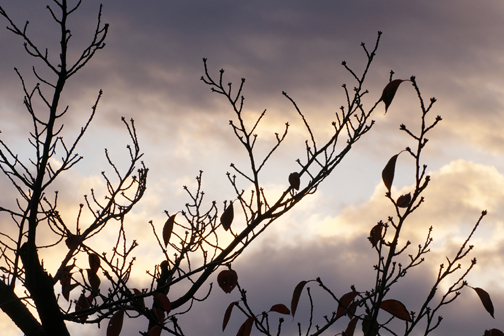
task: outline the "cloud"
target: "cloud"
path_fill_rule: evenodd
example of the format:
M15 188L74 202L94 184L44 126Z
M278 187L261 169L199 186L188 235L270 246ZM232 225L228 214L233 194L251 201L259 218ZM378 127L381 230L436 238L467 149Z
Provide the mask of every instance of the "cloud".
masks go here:
M429 226L434 226L433 263L425 265L426 273L417 273L412 288L405 285L397 295L404 296L413 288L428 284L446 253L453 254L464 240L483 209L490 211L473 237L478 263L469 282L499 290L491 294L496 307L502 303L500 283L492 279L501 278L503 222L501 209L503 129L501 18L502 6L499 2L482 4L465 0L456 2L369 2L365 1L308 3L304 1L255 1L248 3L168 2L164 1L104 3L103 21L111 24L107 45L66 87L63 105L70 104L70 112L65 120L64 136L79 129L88 116L100 88L104 90L96 118L78 150L86 159L55 188L63 191L72 186L61 200L62 212L72 220L90 185L100 185L97 174L108 166L101 151L107 147L122 166L128 137L119 117L134 118L151 176L147 195L127 221L133 238L151 240L146 224L151 218L159 228L164 220L163 210L177 211L187 202L181 185L190 184L201 168L208 201L233 198L225 175L231 161L244 168L249 166L227 123L234 116L228 103L198 80L203 73L201 57L208 57L210 74L218 76L218 69L225 68L225 83L232 81L234 90L243 76L247 79L244 92L246 113L254 116L268 108L268 112L260 128L257 148L262 155L274 140L272 132L281 132L287 120L292 126L283 150L274 156L263 177L265 185L274 195L285 188L288 174L298 168L294 160L304 156L305 129L291 104L280 94L283 89L294 98L320 138L330 136L333 114L346 100L340 84L355 85L351 75L339 65L343 59L360 74L366 57L359 44L362 40L371 49L378 30L384 31L375 61L368 74L366 107L375 103L393 68L398 79L416 75L426 103L432 95L439 99L427 117L429 121L439 113L444 119L429 135L430 141L424 153L433 179L425 194L426 201L407 223L403 237L416 244L424 240ZM412 143L398 128L403 123L415 131L421 119L417 95L409 83L403 83L386 117L380 104L375 114L376 125L314 196L307 197L296 211L283 217L237 265L251 295L259 311L280 300L287 301L297 280L320 275L330 280L340 294L346 291L353 278L364 282L367 273L341 271L359 264L372 265L370 243L365 239L374 223L394 213L385 198L379 172L390 157ZM36 82L29 77L32 63L44 74L40 63L22 54L22 41L10 34L0 34L3 47L0 90L1 135L26 159L29 148L24 146L30 117L23 109L19 81L12 68L17 65L30 87ZM29 31L41 47L58 45L44 4L32 0L5 8L20 22L30 19ZM444 328L482 333L471 321L489 321L473 294L464 293L460 302L474 310L446 310L455 322ZM94 27L99 1L87 1L72 20L72 47L86 44ZM218 327L229 298L216 290L209 300L196 308L202 323L190 325L194 334L202 334L197 326ZM394 196L411 191L411 162L406 155L400 155ZM149 262L157 254L141 245L139 249ZM235 333L241 321L235 314L227 332ZM4 192L1 205L9 202ZM50 50L51 58L57 59L58 54Z

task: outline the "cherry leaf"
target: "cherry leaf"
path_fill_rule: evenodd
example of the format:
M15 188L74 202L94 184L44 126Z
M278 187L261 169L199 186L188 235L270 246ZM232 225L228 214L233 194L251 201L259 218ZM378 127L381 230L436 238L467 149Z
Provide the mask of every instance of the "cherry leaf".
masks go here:
M163 229L163 239L165 247L166 247L169 242L173 230L175 219L176 214L175 214L171 216L170 216L165 223Z
M79 298L75 306L75 311L77 312L86 309L90 308L92 299L88 298L82 293ZM86 315L84 315L79 317L82 322L86 321L88 316Z
M59 280L61 285L63 285L70 282L71 278L71 273L69 272L73 269L74 265L67 265L63 270L61 276Z
M65 242L67 246L70 250L74 250L79 246L81 237L79 236L81 235L74 235L70 233L69 233L68 237L65 241Z
M480 288L470 287L473 288L475 290L479 297L484 307L490 315L494 318L494 308L492 302L488 293L484 290Z
M220 218L221 223L223 227L226 231L229 230L234 218L234 214L233 203L232 201L227 208L224 211Z
M276 304L272 306L269 311L272 312L276 312L287 315L290 315L290 310L283 304Z
M504 336L504 334L501 330L493 328L494 329L486 330L485 329L485 333L484 336Z
M355 315L356 310L359 303L360 302L355 301L351 303L347 310L347 316L350 318L348 319L352 319Z
M345 294L340 298L337 313L335 319L337 319L347 313L347 311L355 297L359 294L359 292L353 291Z
M237 336L249 336L251 332L252 328L255 318L254 316L250 317L241 325L241 326L237 334Z
M300 176L298 172L294 172L289 175L288 180L291 187L297 190L299 190L300 184Z
M236 287L238 279L237 273L233 270L224 270L219 273L217 280L219 285L223 290L225 293L229 293Z
M385 115L387 111L387 110L391 103L393 99L400 84L406 80L397 79L396 80L390 81L385 87L382 93L382 95L379 101L383 101L385 104Z
M294 317L302 291L307 282L308 281L301 281L295 288L293 294L291 302L291 313L293 317Z
M155 307L153 307L152 310L154 314L160 323L164 324L165 315L165 311L163 309Z
M402 195L398 198L396 203L398 207L403 208L407 208L409 205L411 201L411 193L407 193L409 194Z
M150 329L148 333L148 336L160 336L162 331L162 327L159 325L155 325L151 328Z
M87 272L88 280L93 290L98 291L99 291L99 288L101 281L96 273L94 273L91 269L87 269Z
M357 322L358 322L359 318L357 316L350 320L350 321L344 333L345 336L353 336Z
M100 266L100 258L98 254L94 253L90 253L88 256L89 263L91 271L95 274L96 274Z
M158 292L157 292L153 294L154 300L154 304L158 307L162 309L168 314L171 310L171 303L166 295L162 293Z
M70 285L70 281L68 281L68 283L63 284L62 287L62 293L64 297L67 301L69 301L69 297L70 291L74 289L74 288L78 286L78 284L77 283L71 284Z
M405 306L399 301L391 299L387 300L385 300L380 304L380 308L388 312L399 319L411 322L411 318Z
M375 247L378 242L382 239L382 234L383 224L384 223L380 222L374 226L371 230L370 232L370 236L368 238L372 245L372 247Z
M123 325L124 313L125 309L120 309L112 315L111 319L109 320L109 324L108 324L106 336L119 336L120 333Z
M397 158L400 153L399 153L390 158L390 159L386 165L382 172L382 179L385 185L389 192L390 192L392 184L394 178L396 161L397 161Z
M136 298L134 299L137 304L143 308L145 308L145 303L143 297L139 297L141 298ZM133 291L135 295L139 295L143 293L142 292L136 288L133 288Z
M237 301L235 301L230 304L226 310L224 316L222 328L222 331L224 331L229 321L233 307L239 302Z

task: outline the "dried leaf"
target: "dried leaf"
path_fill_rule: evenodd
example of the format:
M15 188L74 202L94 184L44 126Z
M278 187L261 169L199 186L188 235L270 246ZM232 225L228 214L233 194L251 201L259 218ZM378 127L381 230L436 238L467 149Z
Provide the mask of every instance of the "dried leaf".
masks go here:
M250 317L241 325L241 326L237 334L237 336L249 336L251 332L252 328L255 318L254 316Z
M340 298L337 313L335 319L337 319L347 313L347 311L355 297L359 294L359 292L353 291L345 294Z
M99 288L101 281L96 273L92 273L94 272L90 269L87 269L87 272L88 280L93 290L99 291Z
M290 315L290 310L283 304L276 304L271 307L269 311L274 312L276 312L287 315Z
M233 302L228 306L228 307L225 312L224 318L223 320L222 331L224 331L227 325L230 318L233 307L239 302L237 301Z
M407 193L409 194L402 195L398 198L396 203L398 207L403 208L407 208L409 205L411 201L411 193Z
M385 112L386 114L387 110L391 103L394 97L399 86L404 80L398 79L391 81L385 86L381 96L380 101L383 101L385 104Z
M68 283L62 285L62 293L64 297L67 301L69 301L69 297L70 291L74 289L74 288L78 286L78 284L76 283L72 284L71 285L69 281Z
M62 272L59 280L61 285L69 284L71 280L71 275L70 271L73 269L74 265L66 265Z
M300 176L298 172L294 172L289 175L288 180L291 187L297 190L299 190L300 184Z
M98 254L94 253L90 253L88 256L88 257L90 268L92 271L92 272L96 274L100 266L100 258Z
M153 307L152 310L154 314L160 323L164 324L165 315L165 311L163 309L155 307Z
M307 282L308 281L301 281L295 288L293 294L291 302L291 313L293 317L294 317L302 291Z
M111 319L109 320L109 324L108 324L106 336L118 336L120 333L123 325L124 313L125 309L120 309L112 315Z
M383 224L384 223L380 222L374 226L371 230L370 232L370 236L368 238L372 245L372 247L375 247L378 242L382 239L382 234Z
M88 298L82 293L77 302L75 306L75 311L77 312L82 310L87 309L91 307L91 303L92 299L91 300ZM82 322L86 321L88 316L86 315L82 316L81 315L80 319Z
M141 298L136 298L134 299L137 304L143 308L145 308L145 305L143 297L139 297ZM139 295L143 293L139 290L135 288L132 289L135 295Z
M176 214L175 214L171 216L170 216L165 223L163 229L163 239L165 246L166 247L169 241L173 230L175 219Z
M233 202L231 202L227 208L226 208L221 216L220 220L223 227L226 231L229 229L233 221L234 217L234 215Z
M237 273L233 270L222 270L218 275L218 276L217 280L219 285L223 290L225 293L229 293L236 287L238 279Z
M70 250L74 250L79 246L81 237L79 236L81 235L74 235L70 233L69 234L69 235L65 242L67 246Z
M385 185L389 192L390 192L392 184L394 177L396 161L399 154L397 154L390 158L390 159L386 165L382 172L382 179Z
M345 335L346 336L353 336L355 329L357 323L359 319L358 317L353 317L355 318L351 319L344 333Z
M149 336L160 336L162 331L162 327L158 325L155 325L149 330L148 335Z
M484 290L480 288L470 287L473 288L475 290L479 297L484 307L490 315L494 318L494 308L492 302L488 293Z
M154 300L154 304L161 309L162 309L168 314L171 310L171 303L166 295L162 293L158 292L157 292L153 294Z
M411 318L405 306L399 301L391 299L387 300L385 300L380 304L380 308L388 312L399 319L411 322Z
M353 301L349 307L348 306L347 312L347 316L350 318L348 319L352 319L355 315L356 310L359 303L360 302L355 301L354 302Z

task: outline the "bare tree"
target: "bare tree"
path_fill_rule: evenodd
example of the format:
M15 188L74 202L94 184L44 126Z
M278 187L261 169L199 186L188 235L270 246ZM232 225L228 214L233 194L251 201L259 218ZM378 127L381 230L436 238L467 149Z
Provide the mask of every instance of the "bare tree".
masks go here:
M122 119L132 142L128 145L129 165L123 168L117 166L104 150L112 174L102 173L106 193L105 200L92 189L89 196L85 196L76 219L65 218L58 212L58 192L52 192L50 188L61 174L75 166L82 158L76 150L95 114L101 95L100 91L87 121L70 142L61 136L65 118L73 109L60 106L65 84L78 71L103 47L109 26L101 21L102 9L100 5L96 27L89 44L75 60L68 59L71 35L68 20L79 8L81 1L71 6L66 0L54 0L54 7L47 6L48 12L60 30L58 60L52 61L53 52L36 45L29 36L28 23L19 27L0 6L0 15L7 19L9 30L24 40L25 51L47 68L55 79L41 76L34 66L33 74L39 83L32 88L27 87L21 73L17 72L24 91L24 104L32 122L29 140L33 153L29 161L24 162L6 141L0 140L0 169L18 193L15 208L0 207L1 211L9 215L16 234L1 232L1 254L0 307L26 335L68 335L67 322L95 324L109 318L108 335L119 335L125 313L130 318L145 317L146 331L143 335L158 335L164 330L173 335L184 335L176 316L188 312L195 302L206 299L194 297L204 285L209 294L213 286L206 281L220 267L217 284L228 293L237 285L237 275L230 266L251 243L277 219L290 210L306 196L312 194L337 166L359 139L371 129L373 122L370 117L379 102L365 111L362 101L365 79L379 44L380 32L372 51L363 46L367 59L365 69L359 77L344 64L357 81L356 86L350 91L345 85L346 103L335 116L333 136L325 143L318 142L304 115L290 96L284 93L304 123L309 136L305 149L306 158L298 161L299 169L285 178L290 184L276 200L267 198L262 184L263 170L288 134L289 123L276 136L276 142L265 156L257 157L255 147L258 137L255 132L266 111L252 124L245 122L243 93L245 79L241 80L235 93L231 83L224 84L224 69L215 77L211 75L205 58L203 82L228 101L234 114L229 125L249 157L249 167L230 166L234 172L226 174L235 193L231 201L224 201L224 210L220 212L217 201L205 207L201 171L197 178L197 190L186 189L190 201L182 212L169 212L161 233L151 221L154 237L166 259L150 271L150 287L141 290L128 286L135 259L133 252L139 242L127 240L126 215L145 194L148 171L143 161L134 122ZM119 223L117 238L110 254L91 244L89 238L99 234L112 220ZM65 243L69 249L56 270L46 270L38 253L42 248L50 249ZM52 234L53 244L43 246L36 239L41 234ZM241 207L241 223L233 225L235 206ZM63 153L60 167L53 166L50 161L58 153ZM221 244L225 234L233 236L230 244ZM93 217L89 224L81 220L85 213ZM71 292L75 293L80 291L79 299L70 299ZM41 102L47 112L36 107L35 101ZM146 307L145 298L152 299L152 307ZM37 312L37 318L28 307L33 307Z

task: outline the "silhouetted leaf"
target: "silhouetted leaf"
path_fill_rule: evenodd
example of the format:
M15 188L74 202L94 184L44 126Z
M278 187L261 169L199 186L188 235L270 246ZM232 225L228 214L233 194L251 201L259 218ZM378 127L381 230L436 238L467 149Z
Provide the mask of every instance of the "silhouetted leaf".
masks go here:
M93 273L94 272L90 269L87 269L87 272L88 280L93 290L99 291L99 288L101 281L98 276L97 274Z
M290 186L295 189L298 190L299 190L300 184L300 177L298 172L293 172L295 173L291 173L288 178Z
M411 318L405 306L399 301L391 299L387 300L385 300L380 304L380 308L388 312L394 316L402 320L409 321L411 322Z
M347 310L350 306L355 297L359 294L359 292L353 291L345 294L340 298L337 313L335 319L337 319L342 316L346 314Z
M145 308L145 305L143 297L139 297L141 298L135 298L135 302L143 308ZM139 295L143 293L139 290L135 288L132 289L135 295Z
M227 208L226 208L221 216L220 220L223 227L226 231L229 229L233 221L234 217L234 215L233 202L231 202Z
M398 207L405 208L407 208L409 205L411 201L411 193L407 193L409 194L402 195L398 198L396 203Z
M495 329L485 330L484 336L504 336L504 334L501 330L497 329L493 328Z
M70 291L74 289L74 288L78 286L78 283L70 284L70 280L69 282L62 285L62 293L64 297L67 301L69 301L69 297Z
M84 293L82 293L79 298L75 306L75 311L77 312L86 309L90 308L92 299L91 300L84 295ZM83 322L87 320L87 315L85 315L80 317L80 320Z
M74 265L68 265L66 266L65 266L62 272L59 280L62 285L67 284L65 283L70 283L71 277L71 273L69 272L73 269Z
M385 87L383 91L381 96L380 101L383 101L385 104L385 112L386 114L387 110L391 103L394 97L399 86L404 80L398 79L397 79L388 83Z
M397 154L390 158L390 159L386 165L382 172L382 179L385 185L389 192L390 192L392 184L394 178L396 161L399 154Z
M347 316L350 318L348 319L352 319L355 315L356 310L359 303L360 302L355 301L351 303L347 310Z
M237 334L237 336L249 336L251 332L252 327L255 319L255 317L251 316L253 317L249 317L241 326Z
M173 230L175 219L176 214L175 214L171 216L170 216L165 223L163 229L163 239L165 246L166 247L169 242Z
M290 310L283 304L275 304L277 305L273 305L270 309L271 312L276 312L287 315L290 315Z
M70 250L73 250L77 248L80 242L80 236L78 235L74 235L70 233L69 234L69 235L65 242L67 246Z
M484 307L490 315L494 318L494 308L492 302L488 293L484 290L480 288L470 287L473 288L475 290L479 297Z
M224 270L219 273L217 280L219 285L223 290L225 293L229 293L236 287L238 279L237 273L233 270Z
M162 331L162 327L158 325L154 325L153 327L149 329L148 336L160 336Z
M232 302L228 307L225 312L224 318L223 320L222 331L224 331L230 318L233 307L239 302L237 301L233 302Z
M125 309L120 309L112 315L111 319L109 320L109 324L108 324L106 336L118 336L120 333L123 325L124 313Z
M157 292L153 294L154 300L155 305L161 309L162 309L168 314L171 310L171 303L166 295L162 293L158 292Z
M100 266L100 258L98 254L94 253L90 253L88 256L88 257L90 268L92 271L92 272L96 274Z
M160 323L164 324L165 315L165 311L161 308L153 307L152 310L154 314Z
M351 319L344 333L345 333L345 336L353 336L355 329L357 323L359 319L357 318L359 317L353 317L355 318Z
M307 282L308 281L301 281L295 288L293 294L291 302L291 313L293 317L294 317L302 291Z
M382 232L383 224L384 223L380 222L374 226L371 230L370 232L370 236L368 238L374 248L378 242L382 239Z

